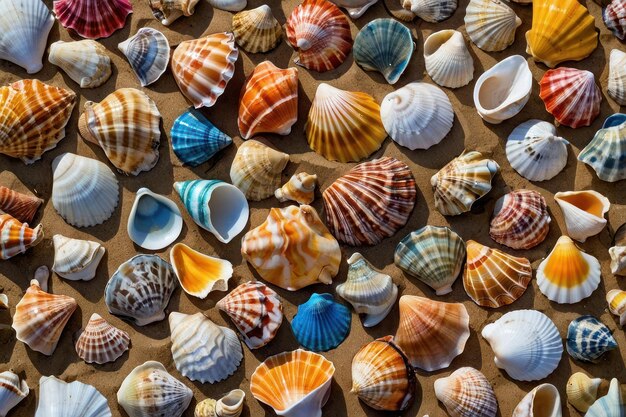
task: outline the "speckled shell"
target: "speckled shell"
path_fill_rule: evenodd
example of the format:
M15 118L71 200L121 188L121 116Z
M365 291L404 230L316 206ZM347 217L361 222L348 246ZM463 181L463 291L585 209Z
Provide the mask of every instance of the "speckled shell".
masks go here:
M620 417L626 415L626 404L621 390L619 381L615 378L613 378L610 383L610 387L607 395L598 399L588 410L584 417Z
M626 37L626 2L623 0L613 0L603 9L602 18L607 28L619 39L623 41Z
M496 417L498 406L496 397L492 387L486 377L479 371L470 367L462 367L455 371L448 377L440 378L435 381L434 386L435 394L438 400L442 402L451 417Z
M94 313L76 342L75 347L77 355L87 363L93 363L102 364L115 361L128 350L130 342L130 338L129 334L111 325L99 315Z
M588 237L596 235L602 231L607 223L605 216L609 210L611 205L608 199L598 192L591 190L557 192L554 197L562 212L567 232L570 237L580 242L585 242Z
M512 417L562 417L561 401L558 389L554 385L545 383L538 386L528 393L518 404L514 410Z
M53 9L58 21L67 29L75 32L82 37L90 39L106 38L110 36L116 31L124 27L127 16L132 12L132 6L129 0L57 0L53 2Z
M169 43L165 35L157 30L148 27L144 27L139 29L137 33L125 41L118 44L118 48L126 57L130 64L142 87L149 85L157 81L165 71L169 62L170 54L170 48Z
M217 154L221 150L232 144L232 138L220 130L215 126L198 110L192 107L187 110L179 116L174 122L170 133L172 149L176 155L182 162L191 166L197 166L207 161Z
M607 91L609 96L621 106L626 106L626 52L621 51L618 49L613 49L610 54L609 63L609 74Z
M450 88L458 88L467 85L473 78L474 66L473 59L468 50L463 36L460 32L448 29L433 33L424 41L424 56L426 71L433 81L439 85Z
M95 88L100 86L106 82L112 74L110 58L104 46L93 40L81 40L83 41L70 42L58 41L51 44L48 59L50 63L59 67L75 82L79 84L81 88Z
M192 16L195 10L195 7L199 0L148 0L149 5L155 18L160 21L163 25L168 26L181 16Z
M569 379L566 386L566 392L568 401L573 407L582 412L586 412L595 401L597 398L600 385L607 382L599 378L592 378L581 372L575 372Z
M566 343L567 352L575 359L590 362L597 362L604 353L617 348L617 343L611 333L610 329L595 317L590 315L581 316L570 322L568 329Z
M405 9L410 11L427 22L434 23L440 22L447 19L453 15L458 6L457 0L402 0L402 4Z
M237 43L241 48L250 53L265 53L275 48L282 41L282 29L280 24L273 15L270 7L264 4L254 9L241 11L233 16L232 25L232 29Z
M328 293L319 294L314 292L309 299L304 303L298 306L298 310L291 323L293 333L297 341L306 349L317 352L326 351L337 348L348 336L350 331L351 319L351 313L347 307L335 301L333 296Z
M209 256L197 251L182 243L177 243L172 248L170 252L170 261L173 269L183 290L190 295L203 299L207 297L212 291L228 291L228 282L233 273L233 268L231 262L215 257Z
M466 9L466 14L464 20L466 30L471 40L481 49L488 52L501 51L505 49L514 42L516 29L522 24L521 20L507 4L499 0L471 0Z
M69 238L59 234L53 235L54 255L54 263L51 269L61 277L70 280L81 280L88 281L95 277L97 268L101 260L105 253L105 247L99 243L94 241Z
M609 117L603 126L594 136L594 137L578 155L578 159L593 168L600 179L609 182L615 182L626 178L626 158L622 157L626 154L626 115L618 113ZM615 124L611 124L613 120Z
M626 291L615 289L611 289L606 295L606 299L608 306L610 312L618 317L620 326L626 325Z
M44 236L43 227L41 224L34 228L30 228L28 223L23 223L11 216L0 211L0 260L7 260L17 255L25 253L28 249L37 245L43 240Z
M111 411L106 398L93 386L77 381L67 383L53 376L42 376L39 381L39 399L34 417L65 417L79 415L82 417L112 417Z
M290 200L298 202L300 204L311 204L315 198L315 190L317 179L317 175L312 175L305 172L300 172L300 173L293 175L288 182L284 184L281 188L275 190L274 195L281 202L285 202Z
M21 379L17 374L11 371L5 371L0 374L0 416L6 417L10 410L13 408L28 396L30 390L25 380Z
M0 186L0 210L7 214L9 214L22 222L31 222L34 218L38 209L44 200L40 198L17 192L7 187Z

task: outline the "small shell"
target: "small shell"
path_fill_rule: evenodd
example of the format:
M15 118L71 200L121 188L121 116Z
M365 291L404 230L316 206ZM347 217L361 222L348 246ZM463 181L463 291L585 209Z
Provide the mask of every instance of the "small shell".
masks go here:
M558 389L553 384L541 384L527 394L514 409L512 417L562 417L562 411L560 397Z
M149 5L155 18L160 21L163 25L168 26L181 16L192 16L195 10L195 7L199 0L148 0Z
M314 192L317 180L317 175L312 175L305 172L300 172L300 173L293 175L288 182L284 184L281 188L276 189L274 193L275 197L281 202L291 201L295 201L300 204L308 204L312 203L315 197Z
M51 269L56 273L63 278L74 281L81 280L88 281L94 278L99 264L105 253L105 247L99 243L94 241L69 238L59 234L53 235L54 255L54 263Z
M447 19L453 15L458 6L457 0L402 0L403 7L427 22L434 23L440 22Z
M82 37L92 39L105 38L110 36L116 31L124 27L127 16L132 13L133 8L129 0L56 0L53 4L53 9L57 19L61 25L67 29L75 32Z
M495 417L498 409L497 400L492 387L486 377L479 371L470 367L462 367L447 377L437 379L434 384L434 388L437 399L443 403L451 417Z
M223 10L227 11L236 12L243 10L247 4L247 0L208 0L208 2L212 7Z
M3 293L0 293L0 310L8 310L9 308L9 300L7 295Z
M111 325L99 315L94 313L80 336L76 341L75 348L78 356L88 363L93 363L102 364L115 361L128 350L130 342L130 338L129 334Z
M48 59L50 63L57 66L67 73L72 80L79 84L81 88L95 88L100 86L106 82L112 74L110 58L104 46L93 40L83 40L81 41L71 42L57 41L50 45L49 55Z
M581 372L575 372L569 379L567 383L566 390L568 402L576 409L582 412L586 412L592 404L597 400L599 386L605 381L599 378L591 378Z
M609 65L609 71L608 86L607 90L610 97L622 106L626 106L626 52L621 51L618 49L613 49L610 54Z
M614 289L609 291L606 295L606 299L608 306L610 312L620 318L620 326L626 325L626 291Z
M251 53L265 53L275 48L282 41L282 29L280 24L273 15L270 7L264 4L254 9L241 11L233 16L232 23L232 28L237 44L244 50Z
M21 379L17 374L11 371L6 371L1 373L0 374L0 416L5 417L9 412L12 409L24 399L28 396L30 390L25 380Z
M433 81L439 85L450 88L458 88L467 85L473 78L474 66L473 59L468 50L463 36L460 32L453 30L443 30L432 34L424 41L424 56L426 71Z
M65 417L78 415L82 417L111 417L112 414L106 398L94 387L90 385L76 381L68 383L59 379L54 376L42 376L39 381L39 399L34 417Z
M375 4L379 0L333 0L331 1L340 7L345 9L349 16L353 19L357 19L363 15L371 6Z
M193 296L203 299L207 297L212 291L228 291L228 280L232 277L233 271L232 264L228 261L206 255L197 251L182 243L178 243L172 247L170 254L170 262L181 286L185 292Z
M317 352L334 349L340 345L347 337L350 331L351 319L351 315L349 309L343 305L336 302L331 294L325 293L323 294L313 293L309 299L303 304L299 305L297 314L293 319L291 324L294 335L300 345L307 349Z
M149 85L157 81L167 68L170 56L170 48L169 43L164 34L157 30L147 27L139 29L137 33L125 41L118 44L118 49L125 55L129 62L142 87Z
M611 258L611 272L616 275L626 275L626 224L624 224L616 230L613 241L613 246L609 250L609 254Z
M597 362L604 353L617 348L617 343L608 327L591 315L581 316L569 323L566 344L567 352L575 359L590 362Z
M240 389L234 389L218 400L210 399L203 400L196 405L194 413L194 417L239 417L243 410L245 398L245 392Z
M603 9L602 18L607 28L619 39L623 41L626 37L626 3L622 0L613 0Z
M137 192L131 211L128 218L127 231L129 236L132 241L143 248L150 250L159 250L168 246L176 240L182 231L183 223L181 212L173 201L162 195L154 193L147 188L140 188Z
M501 51L507 48L514 42L516 29L522 24L521 20L510 7L500 0L471 0L466 9L466 14L464 19L466 30L471 40L481 49L488 52Z
M43 241L44 235L42 223L34 228L30 228L28 223L22 223L10 215L0 211L0 260L7 260L17 255L25 253L29 249L37 245Z
M568 235L572 238L584 243L588 237L593 236L601 232L607 224L607 220L603 217L610 210L610 203L608 199L598 192L591 190L580 191L560 192L555 194L554 199L559 205L563 214Z
M180 115L174 122L170 132L172 148L177 157L184 163L195 167L207 161L217 154L218 152L232 144L232 138L221 131L215 126L198 110L192 107Z
M18 192L4 186L0 186L0 211L1 211L14 217L21 222L28 223L33 220L40 206L44 201L43 199Z
M598 399L588 410L584 417L618 417L626 415L626 404L621 390L619 381L615 378L613 378L610 383L610 387L607 395Z
M593 168L600 179L609 182L615 182L626 178L626 161L622 156L626 151L626 115L619 113L608 117L601 129L597 132L592 140L579 154L578 159ZM617 159L616 155L621 155Z

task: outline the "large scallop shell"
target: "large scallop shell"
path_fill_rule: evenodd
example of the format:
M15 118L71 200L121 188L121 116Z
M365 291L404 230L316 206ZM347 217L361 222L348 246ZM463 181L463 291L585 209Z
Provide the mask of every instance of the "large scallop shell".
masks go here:
M451 417L495 417L497 413L498 407L496 396L491 385L485 376L479 371L470 367L462 367L453 372L450 376L437 379L434 384L434 388L437 399L443 403Z
M170 54L170 48L169 43L165 35L158 30L146 27L139 29L137 33L125 41L118 44L118 49L125 55L129 62L142 87L149 85L157 81L165 71L169 62Z
M619 39L623 41L626 37L626 3L622 0L613 0L603 9L602 18L607 28Z
M34 218L38 209L44 200L38 197L20 193L7 187L0 186L0 211L1 211L14 217L21 222L31 222Z
M281 188L276 189L274 193L275 197L281 202L285 202L290 200L298 202L300 204L311 204L315 198L315 190L317 179L317 175L312 175L305 172L301 172L293 175L288 182L284 184Z
M561 209L568 235L572 238L584 243L588 237L596 235L602 231L606 225L607 221L604 216L610 210L610 203L608 199L598 192L591 190L558 192L553 196Z
M52 64L57 66L67 73L72 80L79 84L81 88L95 88L100 86L106 82L112 74L110 58L104 46L93 40L84 40L80 41L72 42L57 41L50 45L48 60Z
M626 52L621 51L618 49L614 49L610 51L609 66L609 74L607 91L610 97L614 99L620 106L626 106Z
M106 398L93 386L77 381L68 383L59 379L54 376L42 376L39 381L39 399L34 417L72 417L76 416L87 417L111 417L112 414Z
M606 299L608 306L610 312L615 315L619 317L620 326L626 325L626 291L615 289L611 289L606 295Z
M0 212L0 259L5 260L9 259L16 255L25 253L28 249L37 245L44 239L43 225L41 224L34 228L30 228L28 223L22 223L11 215Z
M254 9L241 11L233 16L232 23L232 28L237 44L246 51L252 53L264 53L276 48L282 39L282 29L280 24L273 15L270 6L264 4Z
M499 0L471 0L466 9L466 14L464 20L467 33L471 40L481 49L488 52L501 51L505 49L514 42L516 29L522 24L521 20L507 4Z
M340 345L347 337L350 331L351 319L351 315L349 309L345 306L335 301L332 295L327 293L319 294L314 292L309 299L304 303L298 306L297 314L293 319L291 324L294 336L299 343L305 348L317 352L334 349Z
M26 381L22 379L15 373L11 371L5 371L0 374L0 416L5 417L9 412L12 409L25 398L27 397L30 391Z
M129 0L55 0L53 3L53 9L55 14L61 25L69 30L72 30L82 37L92 39L105 38L110 36L116 31L124 27L127 16L132 12L132 5Z
M426 71L433 81L439 85L450 88L458 88L467 85L473 78L474 66L473 59L468 50L463 36L460 32L448 29L433 33L424 41L424 56Z
M53 235L54 255L54 263L51 269L61 277L72 281L79 280L89 281L95 277L97 268L101 260L105 253L105 247L99 243L94 241L77 239L66 237L60 234Z
M232 265L229 261L206 255L189 247L182 243L178 243L172 247L170 254L170 260L171 264L180 284L184 291L193 296L203 299L207 297L212 291L227 291L228 287L228 281L232 277L233 271Z
M135 244L149 250L159 250L168 246L176 240L182 231L183 225L182 215L177 205L170 199L162 195L154 193L149 188L142 187L137 192L129 216L128 214L127 231L128 235Z
M541 384L528 393L524 397L516 407L513 412L512 417L562 417L561 401L558 389L553 384Z
M130 338L129 334L115 327L110 324L98 314L94 313L90 318L88 323L75 343L75 348L78 356L88 363L93 363L102 364L115 361L128 350L130 342Z
M191 166L197 166L207 161L217 154L221 150L232 144L232 138L220 130L215 126L198 110L192 107L176 118L172 126L170 133L172 149L176 155L182 162Z
M155 18L160 21L163 25L168 26L181 16L192 16L195 10L195 7L199 0L148 0L149 5Z
M598 397L598 392L601 385L605 381L599 378L592 378L581 372L576 372L569 377L566 387L567 400L573 407L582 412L586 412Z
M578 155L578 159L593 168L600 179L609 182L615 182L626 178L626 159L621 157L626 151L626 115L618 113L608 117L602 128L596 133L591 141Z
M623 396L619 381L615 378L613 378L610 383L609 391L607 395L598 399L588 410L584 417L620 417L626 415L626 402Z
M567 352L575 359L590 362L597 362L603 354L611 350L616 349L618 345L609 328L596 318L590 315L583 315L570 322L567 333L566 346Z
M440 22L447 19L453 15L458 6L458 0L401 0L403 7L427 22L434 23Z

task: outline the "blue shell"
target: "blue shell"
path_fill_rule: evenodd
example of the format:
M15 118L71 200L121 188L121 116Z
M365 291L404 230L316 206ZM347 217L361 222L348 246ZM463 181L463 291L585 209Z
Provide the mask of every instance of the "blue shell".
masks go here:
M171 137L172 147L176 155L182 162L191 166L197 166L207 161L221 150L232 144L232 139L213 125L200 111L194 108L190 108L182 114L175 120L171 130Z
M617 347L617 343L608 327L606 326L596 318L590 315L585 315L574 320L569 324L566 345L568 353L574 358L582 361L595 362L605 353Z
M602 129L599 130L591 141L579 154L578 159L582 162L592 167L601 180L609 182L615 182L626 178L626 115L620 114L615 114L606 119Z
M394 19L384 18L386 19L376 19L364 26L356 36L353 47L354 60L364 69L370 71L380 71L389 84L395 84L398 80L408 65L415 46L409 29Z
M292 319L292 327L294 335L300 344L307 349L317 352L330 350L335 348L341 344L349 334L351 322L351 315L349 309L345 306L335 301L332 295L327 293L321 294L314 293L307 302L299 306L297 315Z
M142 85L144 87L158 80L165 71L169 62L170 54L170 47L166 36L162 33L155 29L149 28L141 28L134 36L119 44L118 47L127 58L131 67Z
M626 122L626 114L619 113L615 113L607 118L604 123L602 127L602 129L608 128L611 127L618 126Z
M615 378L613 378L610 383L609 391L607 395L596 400L587 411L584 417L621 417L626 416L626 404L624 404L621 392L619 381Z

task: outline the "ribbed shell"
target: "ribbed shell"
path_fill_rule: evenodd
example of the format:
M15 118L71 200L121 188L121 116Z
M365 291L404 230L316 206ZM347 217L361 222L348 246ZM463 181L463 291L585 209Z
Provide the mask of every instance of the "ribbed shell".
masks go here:
M90 39L106 38L112 35L116 31L124 27L127 16L132 12L132 6L129 0L54 0L53 5L54 13L63 27L74 31L82 37Z
M331 350L340 345L347 337L350 331L351 319L351 314L348 308L341 304L335 301L332 295L327 293L321 294L313 293L307 302L298 306L298 311L291 324L294 335L298 342L306 349L318 352Z
M437 379L434 384L435 394L438 400L442 402L451 417L495 417L498 409L497 400L494 391L486 377L479 371L470 367L464 367L455 371L448 377Z
M568 379L566 387L567 400L573 407L582 412L586 412L595 401L598 395L598 390L601 384L606 381L599 378L591 378L582 372L576 372Z
M305 172L300 172L292 176L288 182L274 192L275 197L281 202L285 202L290 200L298 202L300 204L311 204L315 198L315 190L317 179L317 175L312 175Z
M619 39L623 41L626 37L626 1L622 0L612 0L603 10L602 17L607 28Z
M578 155L578 160L590 166L601 180L609 182L615 182L626 178L626 144L626 116L622 114L617 114L613 116L616 120L623 122L616 125L607 126L608 118L603 127L598 131L587 145Z
M39 398L36 411L34 417L68 417L72 416L91 417L112 417L111 411L106 398L93 386L77 381L68 383L59 379L54 376L42 376L39 381Z
M265 53L275 48L282 41L282 29L280 24L273 15L270 7L264 4L254 9L241 11L233 16L232 24L232 28L237 44L246 51L252 53Z
M148 0L149 5L155 18L160 21L163 25L168 26L181 16L190 16L195 12L195 7L199 0Z
M434 23L440 22L447 19L453 15L457 8L458 4L457 0L402 0L402 4L405 9L410 11L427 22Z
M81 280L88 281L95 277L97 268L105 252L105 248L99 242L69 238L59 234L53 235L54 255L54 263L51 269L63 278L71 280Z
M31 222L35 216L38 209L44 200L40 198L17 192L7 187L0 186L0 210L7 214L9 214L21 222Z
M239 417L242 413L245 403L245 399L246 395L244 391L240 389L233 389L221 398L217 400L210 398L205 399L197 404L194 411L194 417Z
M606 299L608 306L610 312L620 318L620 326L626 325L626 291L614 289L609 291L606 295Z
M488 52L501 51L505 49L514 42L516 29L522 24L521 20L510 7L500 0L471 0L466 9L466 14L464 20L466 30L471 40L481 49Z
M165 71L169 62L170 56L170 48L169 43L164 34L157 30L145 27L140 29L137 33L125 41L118 44L118 49L125 55L128 60L130 65L140 82L142 87L149 85L157 81Z
M626 404L621 389L619 381L615 378L613 378L610 383L609 391L607 395L597 400L589 409L585 415L585 417L620 417L626 415Z
M28 223L22 223L11 215L0 212L0 260L6 260L16 255L25 253L28 249L37 245L43 240L44 236L43 227L41 224L34 228L30 228Z
M10 410L13 408L28 396L30 390L25 380L21 379L17 374L11 371L5 371L0 374L0 416L6 417Z
M77 355L87 363L93 363L102 364L114 361L124 354L129 347L130 341L130 336L125 332L115 327L110 324L98 314L94 313L75 344Z
M228 291L228 281L232 277L233 271L232 265L229 261L207 255L193 249L182 243L177 243L172 248L170 252L170 261L179 282L184 291L193 296L203 299L207 297L212 291Z
M450 88L458 88L467 85L473 78L474 66L473 59L468 50L463 36L460 32L453 30L442 30L432 34L424 41L424 56L426 71L433 81L439 85Z
M626 52L621 51L618 49L613 49L610 54L609 63L609 74L607 91L609 96L621 106L626 106Z
M570 322L567 333L566 346L568 353L574 358L582 361L595 362L605 353L609 351L617 348L617 343L608 327L591 315L581 316Z
M95 88L100 86L106 82L112 74L110 58L104 46L93 40L81 40L83 41L70 42L58 41L51 44L48 59L50 63L59 67L75 82L79 84L81 88Z

